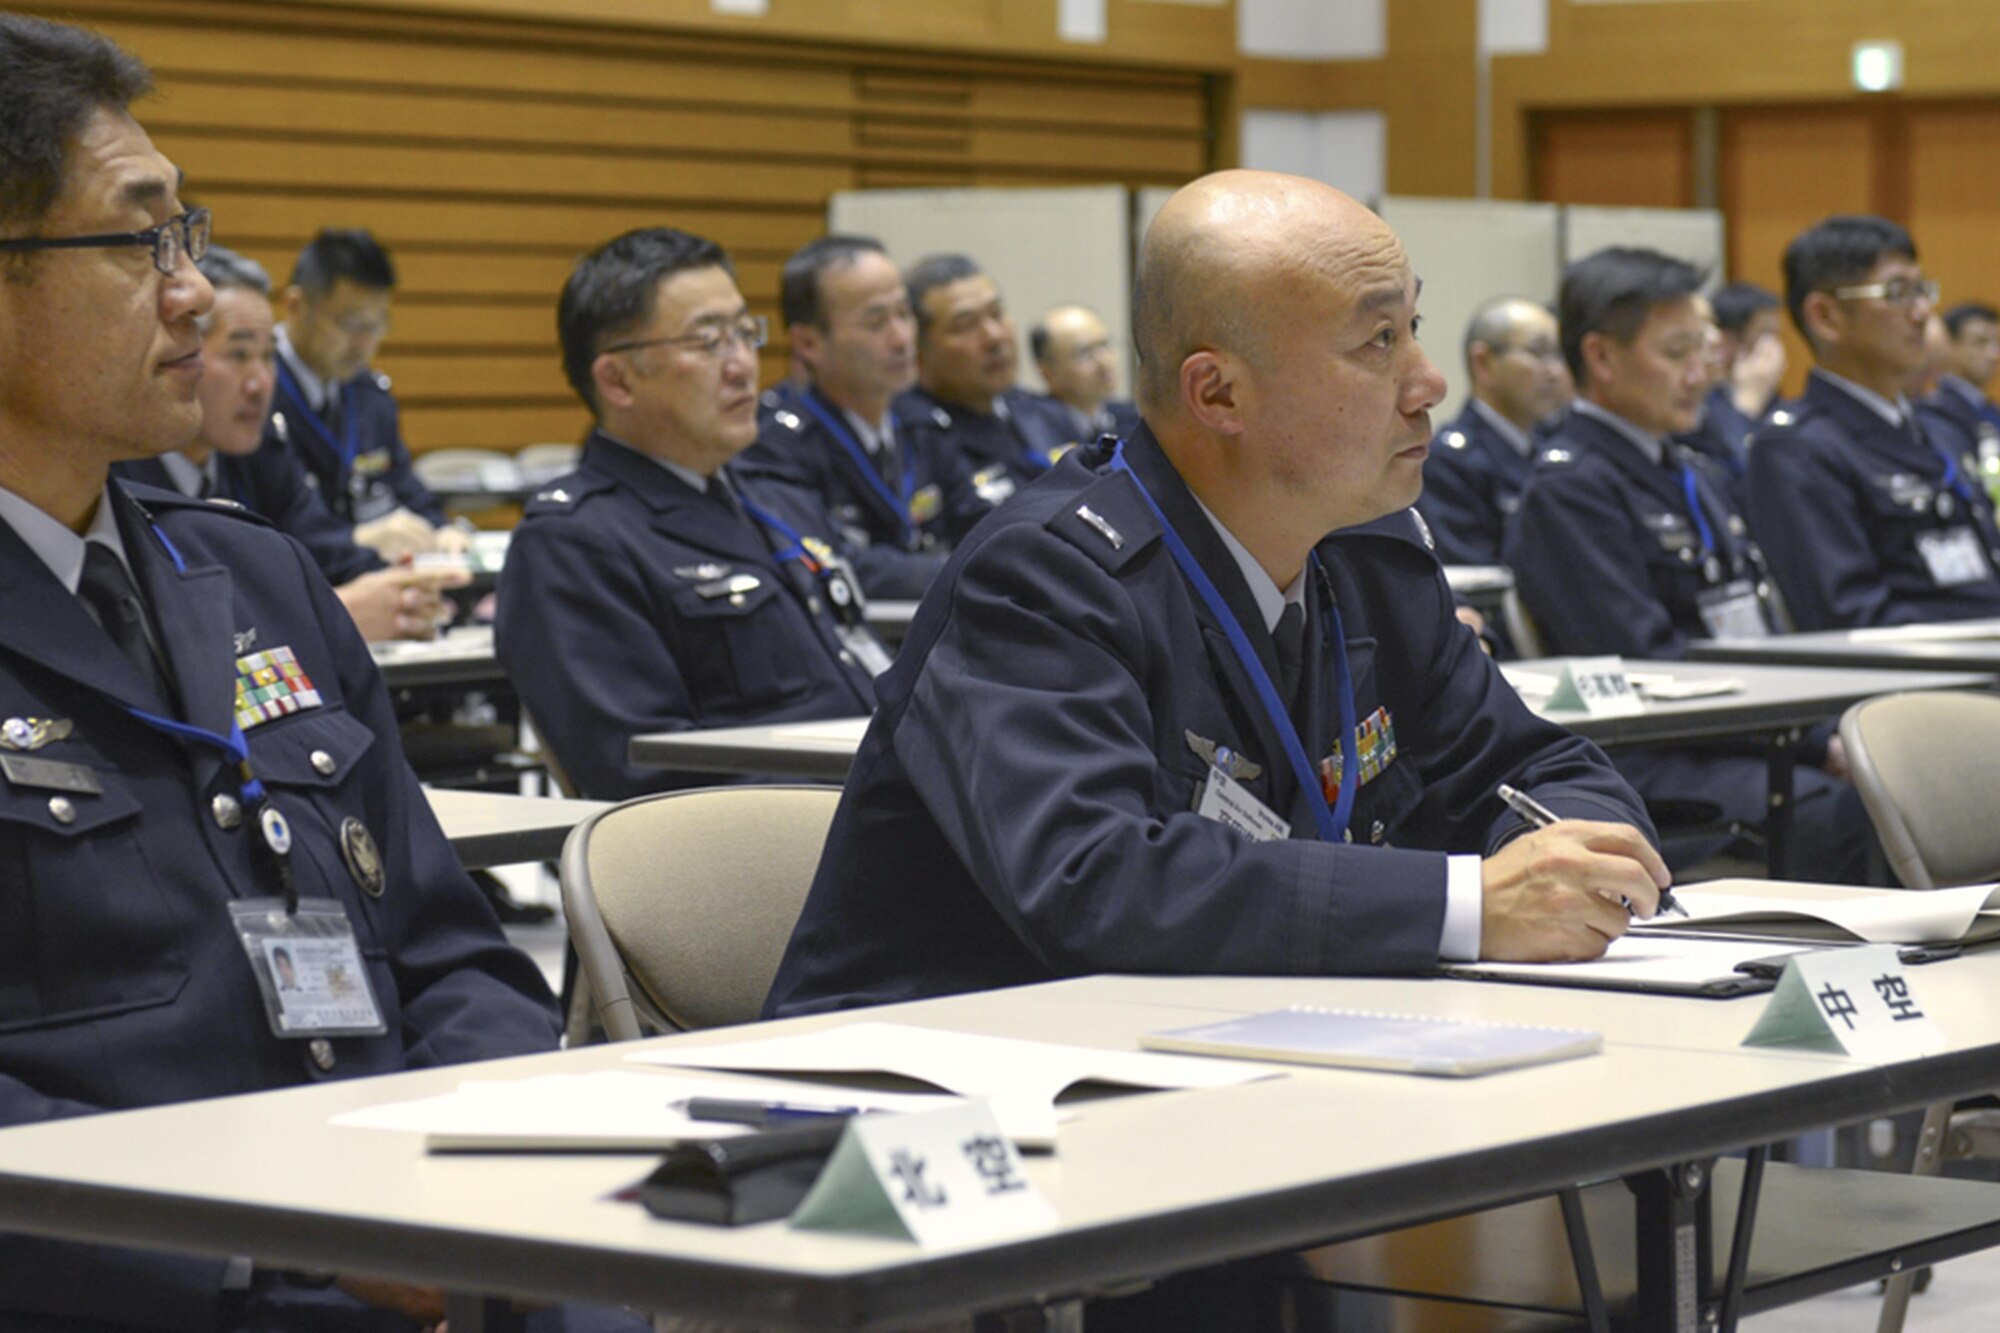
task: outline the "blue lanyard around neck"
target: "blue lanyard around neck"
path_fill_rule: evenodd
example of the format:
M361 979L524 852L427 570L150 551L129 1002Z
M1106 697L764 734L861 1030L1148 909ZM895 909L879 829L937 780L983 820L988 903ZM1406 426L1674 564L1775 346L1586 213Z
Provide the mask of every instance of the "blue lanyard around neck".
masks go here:
M884 441L885 447L898 449L900 498L890 491L871 458L844 421L821 405L810 390L800 395L800 402L828 431L852 460L881 503L893 515L906 542L915 533L911 516L911 504L914 494L914 465L909 452L896 440Z
M309 399L282 356L276 359L277 376L288 395L305 410L301 413L308 428L340 458L344 468L351 468L358 452L358 438L357 413L351 410L342 412L342 435L340 439L335 438L317 412L312 410ZM330 398L335 386L328 385L327 390Z
M1341 733L1341 775L1336 804L1330 808L1289 712L1237 618L1127 460L1122 440L1114 453L1111 467L1128 475L1160 523L1163 538L1175 562L1224 631L1240 664L1250 679L1281 743L1298 785L1305 792L1321 841L1336 843L1345 840L1360 779L1355 706L1339 610L1334 603L1315 552L1309 562L1323 598L1325 634L1333 646Z
M1975 497L1973 489L1960 468L1957 457L1937 440L1921 425L1912 406L1908 419L1911 430L1940 458L1945 470L1942 485L1951 490L1968 505L1973 505Z
M795 560L817 577L821 572L821 564L805 547L802 533L783 519L763 508L738 491L737 496L745 511L751 518L788 544L773 552L773 558L780 563L790 560Z
M1700 499L1695 470L1690 463L1683 461L1678 464L1682 488L1690 515L1700 540L1704 564L1717 556L1717 548L1713 532Z

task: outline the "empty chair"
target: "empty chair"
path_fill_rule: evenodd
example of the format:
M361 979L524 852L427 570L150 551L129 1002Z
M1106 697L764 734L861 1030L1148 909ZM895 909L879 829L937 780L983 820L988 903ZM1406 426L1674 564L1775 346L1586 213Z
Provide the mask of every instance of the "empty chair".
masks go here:
M694 789L633 798L580 824L566 841L561 864L562 897L582 977L599 1023L612 1040L754 1021L759 1013L812 881L841 789L823 786L765 785Z
M1843 717L1839 728L1858 789L1894 872L1906 888L1926 889L2000 879L2000 822L1994 821L1990 788L1995 754L2000 754L2000 695L1958 692L1914 692L1880 697L1852 706Z

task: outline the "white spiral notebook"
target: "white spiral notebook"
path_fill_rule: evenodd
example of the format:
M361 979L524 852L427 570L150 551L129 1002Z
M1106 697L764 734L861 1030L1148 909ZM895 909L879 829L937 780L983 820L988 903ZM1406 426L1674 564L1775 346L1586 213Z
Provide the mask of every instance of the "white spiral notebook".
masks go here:
M1602 1049L1602 1035L1593 1031L1306 1007L1293 1007L1192 1027L1143 1034L1138 1041L1144 1049L1179 1053L1455 1077L1462 1077L1593 1054Z

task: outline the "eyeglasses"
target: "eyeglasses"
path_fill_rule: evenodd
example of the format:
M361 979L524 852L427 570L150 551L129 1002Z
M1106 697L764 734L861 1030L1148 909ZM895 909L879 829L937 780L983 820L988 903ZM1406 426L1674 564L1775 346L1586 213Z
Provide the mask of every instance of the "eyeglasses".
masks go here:
M22 252L57 249L141 246L151 248L154 266L160 273L170 276L176 272L183 258L198 263L208 251L211 228L211 214L207 208L195 208L142 231L57 238L23 238L0 240L0 252Z
M684 348L710 358L719 358L731 347L738 345L753 353L767 344L769 332L768 318L764 316L744 317L729 326L716 326L691 334L625 342L601 349L603 354L636 350L654 346L668 346Z
M1838 299L1847 300L1859 299L1878 300L1901 306L1909 306L1920 300L1935 306L1940 296L1940 285L1934 280L1922 279L1916 280L1898 279L1893 281L1834 288L1827 293Z

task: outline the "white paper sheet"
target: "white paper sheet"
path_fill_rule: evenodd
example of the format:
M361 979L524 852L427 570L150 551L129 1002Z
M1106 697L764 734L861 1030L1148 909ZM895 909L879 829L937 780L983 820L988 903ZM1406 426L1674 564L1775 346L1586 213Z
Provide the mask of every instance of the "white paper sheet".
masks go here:
M1492 980L1513 978L1540 983L1600 984L1608 988L1695 988L1737 975L1737 965L1746 961L1804 951L1819 946L1764 939L1688 939L1633 931L1613 941L1600 959L1581 962L1523 963L1487 962L1443 965L1445 973Z
M1833 885L1726 878L1674 889L1675 897L1688 912L1686 919L1665 918L1660 926L1677 930L1705 924L1743 930L1751 925L1774 934L1824 932L1823 922L1847 936L1870 943L1945 944L1988 937L2000 926L2000 885L1984 884L1928 891L1869 889ZM1635 924L1634 933L1644 933L1647 927Z

